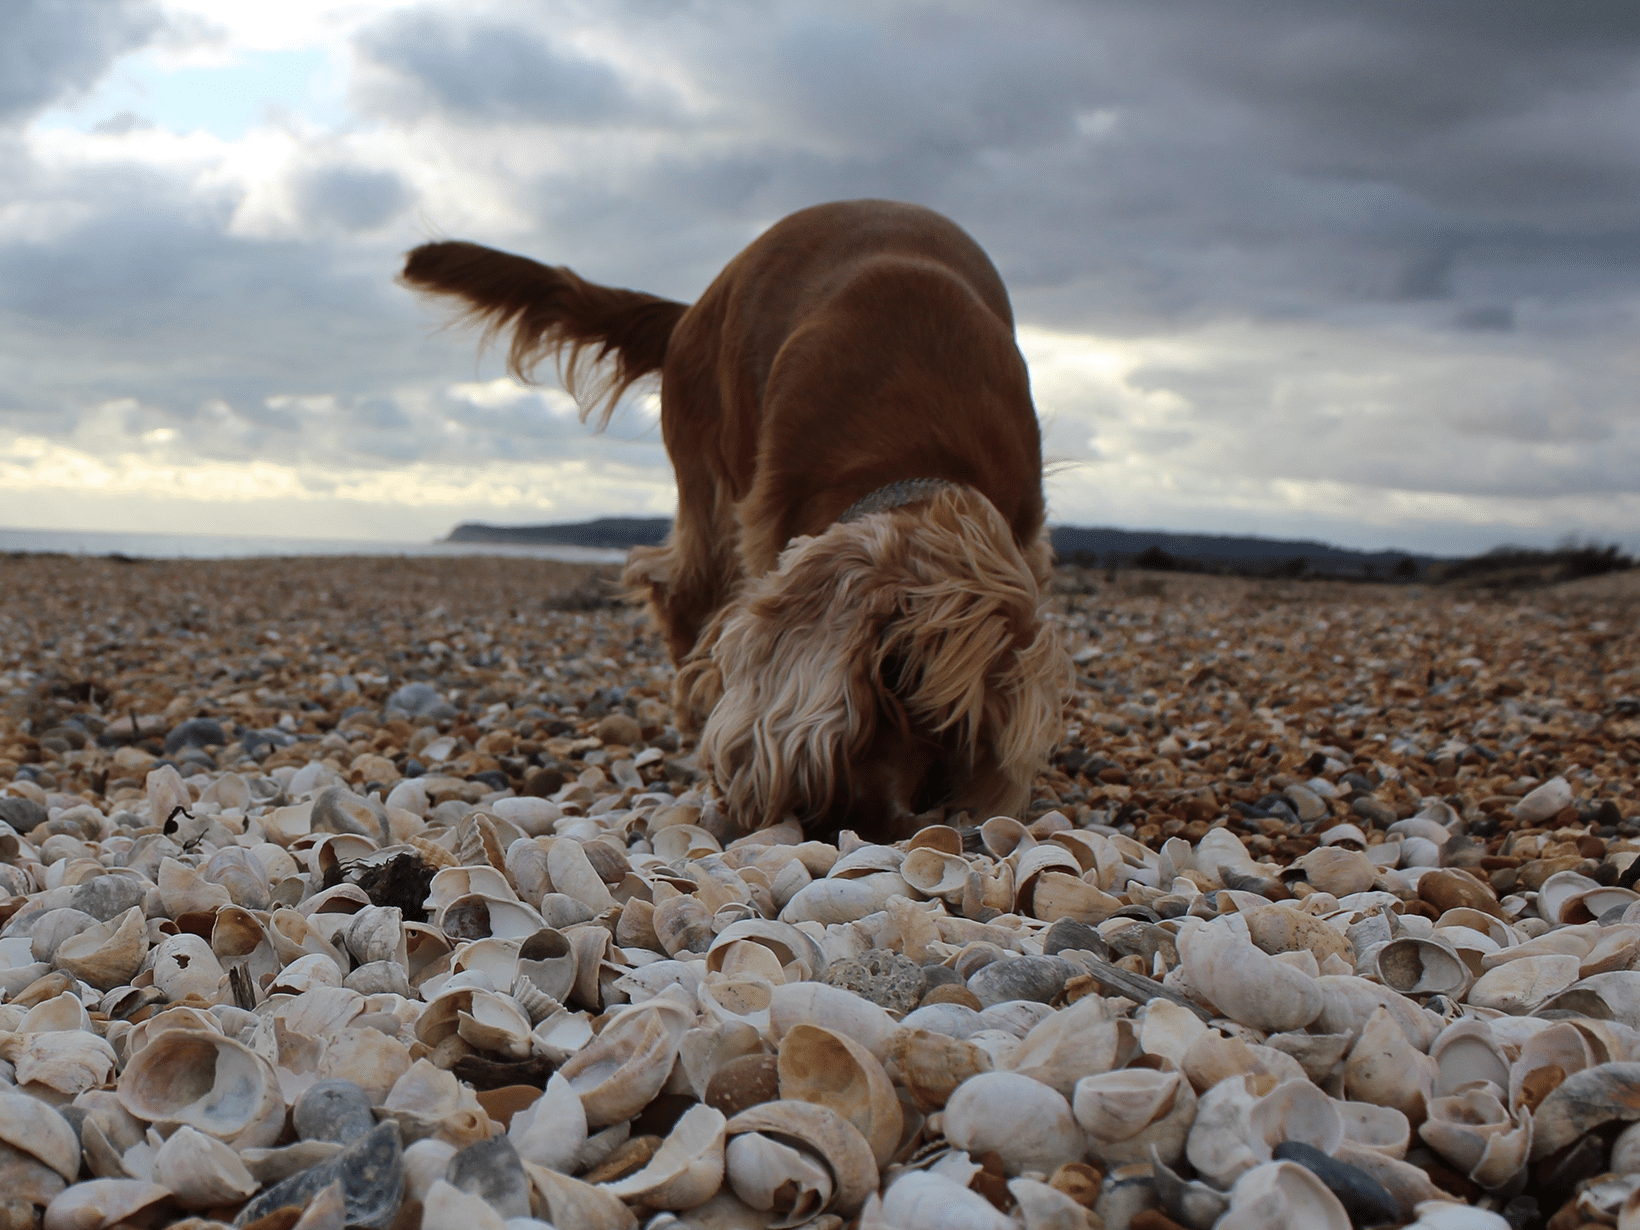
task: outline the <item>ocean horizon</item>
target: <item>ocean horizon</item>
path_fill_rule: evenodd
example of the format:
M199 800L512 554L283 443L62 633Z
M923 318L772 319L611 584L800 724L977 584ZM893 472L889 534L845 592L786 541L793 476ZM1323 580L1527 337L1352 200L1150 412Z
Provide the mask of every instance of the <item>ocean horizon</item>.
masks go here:
M460 556L489 555L601 564L620 563L625 559L626 551L552 544L501 544L477 542L416 541L209 534L146 533L109 531L19 529L0 527L0 554L65 554L156 559L214 559L291 556Z

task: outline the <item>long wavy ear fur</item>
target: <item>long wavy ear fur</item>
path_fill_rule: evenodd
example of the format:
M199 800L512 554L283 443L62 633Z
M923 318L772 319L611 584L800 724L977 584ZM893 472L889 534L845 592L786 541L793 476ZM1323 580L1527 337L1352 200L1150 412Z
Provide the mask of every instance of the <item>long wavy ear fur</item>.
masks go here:
M721 674L722 693L701 735L701 759L712 769L732 816L752 826L793 811L806 820L827 810L847 783L851 764L868 755L879 722L892 719L936 735L966 763L969 779L954 784L954 803L1021 803L1061 728L1063 699L1072 670L1053 626L1038 619L1039 583L999 514L979 493L957 487L920 504L832 526L819 536L793 541L775 571L752 583L723 618L711 656Z
M638 379L663 367L672 330L688 305L651 295L589 283L569 270L470 243L453 241L425 244L408 253L401 280L417 291L457 298L465 303L462 320L482 325L484 346L509 333L508 370L521 381L532 382L534 368L546 357L555 357L561 382L581 406L581 420L593 419L598 430L606 426L620 395Z

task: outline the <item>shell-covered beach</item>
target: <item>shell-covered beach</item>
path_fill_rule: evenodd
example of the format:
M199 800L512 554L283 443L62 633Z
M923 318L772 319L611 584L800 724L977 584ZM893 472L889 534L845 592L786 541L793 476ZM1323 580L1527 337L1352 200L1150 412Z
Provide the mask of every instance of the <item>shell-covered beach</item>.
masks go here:
M1634 573L1515 592L1060 570L1050 605L1078 669L1065 738L1024 816L932 815L908 842L817 841L790 823L730 832L669 709L670 667L641 610L619 603L614 569L498 558L175 561L12 555L0 570L0 1226L87 1230L124 1225L609 1230L646 1226L1077 1230L1415 1225L1433 1230L1640 1225L1640 660Z

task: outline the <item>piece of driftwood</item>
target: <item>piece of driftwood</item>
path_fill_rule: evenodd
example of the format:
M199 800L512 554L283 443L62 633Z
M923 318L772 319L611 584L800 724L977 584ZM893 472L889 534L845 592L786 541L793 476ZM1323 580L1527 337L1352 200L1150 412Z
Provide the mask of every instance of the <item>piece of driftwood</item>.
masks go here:
M1071 952L1061 951L1058 955L1072 958L1103 988L1109 993L1120 995L1142 1004L1158 997L1194 1012L1203 1022L1211 1022L1214 1018L1212 1013L1185 996L1149 978L1131 973L1086 951Z

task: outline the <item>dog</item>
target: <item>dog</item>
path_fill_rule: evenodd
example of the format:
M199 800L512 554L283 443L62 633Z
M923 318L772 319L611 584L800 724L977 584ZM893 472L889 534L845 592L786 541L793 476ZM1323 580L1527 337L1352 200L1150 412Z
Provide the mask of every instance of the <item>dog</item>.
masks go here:
M817 834L849 827L874 840L893 841L947 812L1019 815L1028 806L1032 782L1059 737L1072 669L1053 626L1041 613L1053 559L1045 535L1040 433L1005 287L983 250L950 219L915 205L869 200L816 205L779 221L733 259L694 305L588 283L572 272L464 242L431 242L409 252L401 280L418 291L456 299L487 341L509 337L508 370L526 382L541 359L556 357L562 382L601 430L622 393L645 375L660 373L661 432L677 478L678 514L665 544L631 552L624 580L647 601L677 671L674 700L679 728L699 735L699 762L711 773L732 822L747 831L793 816Z

